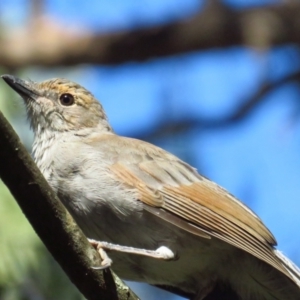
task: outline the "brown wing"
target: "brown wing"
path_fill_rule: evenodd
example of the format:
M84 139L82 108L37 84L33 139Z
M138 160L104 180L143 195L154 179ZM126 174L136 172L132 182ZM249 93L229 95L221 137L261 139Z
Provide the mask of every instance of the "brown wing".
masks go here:
M111 170L119 180L138 191L140 200L145 204L145 208L175 225L200 236L204 238L215 237L243 250L268 263L289 277L290 275L273 252L273 247L276 243L275 238L254 213L229 193L214 183L199 175L196 170L172 155L152 145L131 139L119 138L127 149L125 155L121 154L116 163L111 166ZM198 231L193 232L192 228L197 228ZM185 229L182 224L188 224Z

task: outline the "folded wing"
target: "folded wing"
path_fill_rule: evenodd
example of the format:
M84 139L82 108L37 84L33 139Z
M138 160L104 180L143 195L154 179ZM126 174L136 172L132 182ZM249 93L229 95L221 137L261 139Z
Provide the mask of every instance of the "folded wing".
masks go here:
M131 162L122 157L116 163L111 166L111 170L117 179L138 191L140 201L144 202L144 208L154 214L177 226L197 235L203 238L215 237L247 252L271 265L292 279L291 273L283 266L282 261L275 253L273 248L276 244L275 238L254 213L229 193L214 183L199 175L196 170L172 155L147 143L145 147L139 143L140 148L134 148L135 140L129 139L133 151L139 159Z

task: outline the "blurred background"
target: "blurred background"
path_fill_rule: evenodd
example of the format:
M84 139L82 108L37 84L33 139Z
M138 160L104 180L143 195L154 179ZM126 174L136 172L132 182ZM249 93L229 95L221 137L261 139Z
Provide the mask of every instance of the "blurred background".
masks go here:
M227 189L254 210L277 238L279 249L300 266L300 85L300 34L300 4L296 1L250 0L205 1L195 0L113 0L109 1L11 0L0 0L0 69L2 74L6 73L38 81L55 77L64 77L77 82L89 89L102 103L115 130L119 134L149 141L173 153L197 168L203 174ZM30 226L5 186L0 184L0 300L83 299L50 256ZM33 140L22 102L3 81L0 85L0 109L11 122L29 151ZM181 299L179 297L143 284L128 283L142 299Z

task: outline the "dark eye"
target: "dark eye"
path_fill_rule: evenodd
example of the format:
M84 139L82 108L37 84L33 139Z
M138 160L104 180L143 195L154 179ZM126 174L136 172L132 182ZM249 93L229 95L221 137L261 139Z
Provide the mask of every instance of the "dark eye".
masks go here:
M74 104L74 99L73 95L68 93L65 93L61 95L59 99L61 104L65 106L72 106L70 105Z

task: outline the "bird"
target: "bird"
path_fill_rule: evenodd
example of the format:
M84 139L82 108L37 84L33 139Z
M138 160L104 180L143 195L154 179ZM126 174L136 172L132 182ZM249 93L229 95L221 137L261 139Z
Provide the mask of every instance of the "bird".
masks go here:
M95 245L103 259L103 268L111 267L122 279L149 283L182 295L194 300L222 299L239 300L300 300L300 269L278 250L275 238L255 213L226 190L198 173L196 169L172 154L154 145L144 141L118 135L113 131L102 105L87 89L77 83L61 78L50 79L39 83L34 81L21 79L11 75L2 75L3 80L23 98L31 128L34 132L33 153L34 160L51 187L71 214L88 239Z

